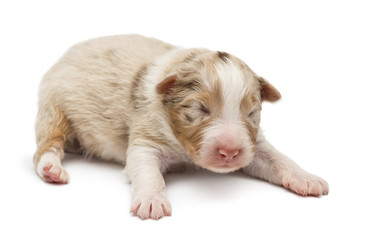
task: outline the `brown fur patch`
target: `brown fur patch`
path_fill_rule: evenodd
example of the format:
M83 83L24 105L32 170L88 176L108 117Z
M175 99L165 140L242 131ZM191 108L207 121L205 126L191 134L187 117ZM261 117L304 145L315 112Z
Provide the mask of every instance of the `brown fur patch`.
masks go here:
M246 94L242 99L240 103L240 112L244 114L244 118L245 117L256 107L261 105L259 98L260 97L255 94Z
M267 101L272 102L279 101L277 100L281 99L281 95L279 91L276 88L263 78L262 77L258 77L259 82L260 80L261 86L261 96L263 101Z
M244 125L247 129L250 137L251 142L256 145L256 141L259 127L260 119L260 113L259 113L262 107L259 98L259 96L255 95L248 94L243 97L243 98L240 105L240 112L242 113L242 117Z
M257 140L258 130L258 124L257 127L253 126L250 122L246 121L245 120L245 124L249 134L251 142L252 142L254 146L255 145Z
M217 55L223 62L227 63L229 58L230 58L230 55L228 53L219 51L218 50Z
M157 83L156 89L157 93L162 94L164 94L168 92L174 85L177 79L177 75L173 75L171 76L170 76L165 79L158 84Z
M183 101L183 99L190 95L193 91L200 91L204 87L202 83L198 77L193 74L189 73L184 75L180 76L168 93L163 99L162 101L164 105L170 107L170 109L174 105L179 103Z
M56 108L55 114L53 119L48 119L48 126L38 126L39 128L43 128L43 130L38 129L37 142L38 147L34 157L35 164L39 162L40 158L45 152L50 151L56 150L56 153L63 155L64 149L64 145L67 139L68 134L70 131L70 122L65 116L63 112Z
M183 119L181 112L170 111L170 123L174 133L177 138L185 148L190 155L195 156L200 150L203 138L204 131L209 125L211 120L209 117L193 124L187 123L187 119Z

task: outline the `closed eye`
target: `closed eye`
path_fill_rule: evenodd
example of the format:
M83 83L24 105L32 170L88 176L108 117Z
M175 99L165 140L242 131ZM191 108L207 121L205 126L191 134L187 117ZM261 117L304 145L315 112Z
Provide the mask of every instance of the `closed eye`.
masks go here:
M197 106L189 104L185 104L180 106L187 109L194 108L192 109L197 109L204 113L205 114L209 115L210 113L209 109L206 107L201 103L200 102L198 106L196 103Z
M208 115L210 114L210 111L207 109L209 108L207 108L202 104L200 104L200 110L204 113Z
M252 110L248 115L248 117L251 117L255 115L259 110L260 109L256 108Z

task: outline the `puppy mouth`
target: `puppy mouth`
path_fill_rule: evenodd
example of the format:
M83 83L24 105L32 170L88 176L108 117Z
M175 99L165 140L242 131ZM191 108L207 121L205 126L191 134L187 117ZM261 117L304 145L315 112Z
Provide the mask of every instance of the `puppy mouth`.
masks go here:
M210 160L204 161L195 161L196 164L201 167L216 173L226 173L233 172L242 168L248 165L248 161L244 159L238 158L240 159L228 159L230 160L218 159L215 158Z
M213 165L204 165L200 166L202 167L213 172L218 173L228 173L233 172L242 168L242 166L233 165L231 164L226 164L226 163L224 164L215 166Z

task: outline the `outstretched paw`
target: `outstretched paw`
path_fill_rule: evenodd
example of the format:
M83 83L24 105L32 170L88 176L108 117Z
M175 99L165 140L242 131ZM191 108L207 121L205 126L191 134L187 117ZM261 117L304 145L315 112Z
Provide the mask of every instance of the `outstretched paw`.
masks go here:
M317 176L304 172L297 172L289 174L283 178L283 185L284 187L293 191L300 195L305 196L316 196L318 197L322 195L327 195L329 191L329 187L327 182L323 179Z
M155 193L156 194L151 194L136 196L132 203L131 208L131 210L130 210L133 215L137 216L143 220L150 218L157 220L165 216L171 216L171 206L169 202L164 195L165 194Z

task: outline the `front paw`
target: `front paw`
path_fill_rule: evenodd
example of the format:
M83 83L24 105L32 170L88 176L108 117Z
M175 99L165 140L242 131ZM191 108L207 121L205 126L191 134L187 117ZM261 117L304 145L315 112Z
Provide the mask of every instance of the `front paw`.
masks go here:
M327 195L329 191L329 187L327 182L323 179L317 176L310 174L306 172L292 172L294 173L287 174L283 179L283 185L284 187L293 191L300 195L305 196L316 196L318 197L322 195Z
M153 193L149 194L137 195L134 199L132 203L131 208L130 210L133 215L137 216L143 220L150 218L157 220L165 216L171 216L171 206L169 202L163 193Z

